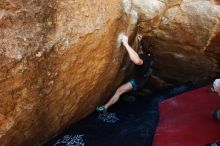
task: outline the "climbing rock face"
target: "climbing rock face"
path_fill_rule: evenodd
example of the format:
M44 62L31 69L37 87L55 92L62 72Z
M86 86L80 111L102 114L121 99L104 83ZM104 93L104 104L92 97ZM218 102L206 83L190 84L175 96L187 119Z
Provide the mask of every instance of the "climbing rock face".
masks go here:
M155 65L154 74L158 80L171 84L179 82L205 80L216 76L219 71L219 49L220 29L219 25L220 15L220 0L122 0L124 1L113 0L105 1L95 0L0 0L0 59L1 63L0 68L0 142L2 146L27 145L36 145L53 136L71 123L76 121L84 117L94 110L96 105L111 95L111 94L121 82L128 69L127 57L125 49L115 47L118 34L122 32L133 35L137 29L145 36L150 38L145 40L153 43L153 47L152 51L156 61ZM136 23L139 16L138 29Z
M96 105L102 100L109 96L122 80L126 69L123 65L124 61L125 50L116 48L116 41L119 31L125 30L127 26L126 22L121 19L123 15L121 2L117 0L103 1L93 0L0 0L0 58L1 62L0 69L0 142L2 146L36 145L52 136L71 123L84 117L94 110Z
M220 8L219 1L205 0L198 1L198 0L158 0L153 1L147 0L133 0L132 8L138 12L140 16L139 25L140 26L139 31L145 36L150 38L145 40L152 42L153 46L152 51L156 61L154 74L162 80L168 83L179 83L189 81L204 81L217 76L219 72L219 65L220 45L219 41L220 35Z

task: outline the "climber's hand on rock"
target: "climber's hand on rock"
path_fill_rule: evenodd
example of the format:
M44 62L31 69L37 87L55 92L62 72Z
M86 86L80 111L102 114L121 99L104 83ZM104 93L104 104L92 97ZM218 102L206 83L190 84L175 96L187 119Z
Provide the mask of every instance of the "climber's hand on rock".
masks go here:
M127 45L128 43L128 37L125 35L123 35L122 40L123 45Z

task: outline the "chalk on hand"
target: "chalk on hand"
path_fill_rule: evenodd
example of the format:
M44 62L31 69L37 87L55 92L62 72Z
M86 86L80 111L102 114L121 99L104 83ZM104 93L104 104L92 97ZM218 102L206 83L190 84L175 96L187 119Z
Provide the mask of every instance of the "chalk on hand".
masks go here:
M123 32L121 32L118 36L116 44L116 48L120 48L120 45L121 47L123 36L126 34Z

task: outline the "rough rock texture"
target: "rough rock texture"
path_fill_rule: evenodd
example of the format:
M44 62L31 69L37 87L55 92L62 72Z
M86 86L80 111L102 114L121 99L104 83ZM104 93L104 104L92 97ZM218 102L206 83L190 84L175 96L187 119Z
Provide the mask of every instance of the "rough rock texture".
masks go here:
M145 41L151 41L154 46L152 50L156 61L154 73L160 79L170 84L191 81L206 81L219 75L220 47L219 38L220 40L220 9L219 0L213 1L215 0L157 0L153 1L149 0L132 0L132 9L137 10L140 16L139 25L140 34L141 33L151 38Z
M118 33L127 29L126 18L122 12L123 10L121 2L117 0L104 1L96 0L0 0L0 58L1 62L0 69L0 142L2 146L28 146L35 145L55 134L72 122L80 119L95 109L95 107L100 101L109 96L122 80L126 69L123 65L126 61L125 50L121 49L116 49L116 41Z
M136 30L140 31L145 36L150 36L150 40L154 45L152 50L156 61L154 73L156 79L163 83L173 84L178 82L195 81L202 79L206 80L215 76L219 73L220 37L220 9L220 0L122 0L124 1L115 0L104 1L96 0L0 0L0 59L1 63L0 68L0 143L4 146L36 145L58 132L72 122L81 119L92 111L99 102L109 96L112 92L121 82L128 69L127 56L124 49L116 48L116 40L119 32L123 31L130 35L134 34ZM139 15L138 27L136 28L136 23Z

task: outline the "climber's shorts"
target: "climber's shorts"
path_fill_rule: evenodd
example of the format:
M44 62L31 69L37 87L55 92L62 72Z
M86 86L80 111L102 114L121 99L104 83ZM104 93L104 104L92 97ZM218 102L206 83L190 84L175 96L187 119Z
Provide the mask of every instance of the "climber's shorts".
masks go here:
M131 84L134 91L137 91L138 90L138 86L135 80L133 79L129 81Z

